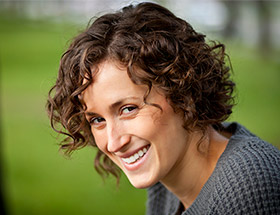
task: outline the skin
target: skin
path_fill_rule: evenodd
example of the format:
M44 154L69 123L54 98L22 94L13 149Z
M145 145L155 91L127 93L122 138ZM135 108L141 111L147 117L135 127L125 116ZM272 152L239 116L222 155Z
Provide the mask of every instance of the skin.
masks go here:
M202 139L201 146L202 152L197 149L197 143L201 141L202 135L201 131L188 132L182 127L183 121L180 113L175 113L163 94L158 90L153 87L147 99L147 105L143 100L148 87L134 84L127 75L126 69L116 62L112 60L107 60L99 64L99 68L98 72L94 77L94 81L83 93L83 99L87 107L85 114L87 119L91 125L91 130L99 149L103 151L111 160L121 168L128 178L133 186L137 188L146 188L151 186L159 181L178 197L186 208L193 202L204 184L212 173L219 157L224 150L228 141L228 139L209 127L206 136ZM147 153L133 164L128 164L121 159L126 158L143 148L148 149ZM160 106L161 110L159 108L148 104L156 104Z

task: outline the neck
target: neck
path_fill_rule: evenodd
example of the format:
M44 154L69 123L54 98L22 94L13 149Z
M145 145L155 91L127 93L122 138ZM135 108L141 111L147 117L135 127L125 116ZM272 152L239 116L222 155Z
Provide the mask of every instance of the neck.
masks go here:
M194 201L198 195L204 185L213 172L220 156L223 152L228 142L228 139L220 134L212 128L209 128L206 134L205 138L201 139L203 134L194 132L191 136L187 153L185 155L176 165L170 174L165 178L161 181L164 186L177 196L183 204L185 208L188 208ZM200 150L198 150L197 143L200 143Z

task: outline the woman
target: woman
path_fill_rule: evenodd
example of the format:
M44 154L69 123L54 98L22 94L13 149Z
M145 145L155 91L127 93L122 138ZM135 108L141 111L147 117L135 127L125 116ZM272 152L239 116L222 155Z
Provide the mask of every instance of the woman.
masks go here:
M119 12L104 15L97 19L84 32L77 36L62 57L56 84L51 90L47 106L52 126L57 132L67 135L61 147L68 153L87 145L97 146L98 150L94 165L101 175L114 174L118 180L121 168L135 188L148 188L147 214L279 214L280 180L279 150L255 136L238 123L223 123L232 112L234 83L230 79L230 71L224 61L224 45L213 42L209 45L205 41L205 36L196 32L189 24L161 6L151 3L143 3L126 7ZM62 125L63 129L56 128L57 122Z

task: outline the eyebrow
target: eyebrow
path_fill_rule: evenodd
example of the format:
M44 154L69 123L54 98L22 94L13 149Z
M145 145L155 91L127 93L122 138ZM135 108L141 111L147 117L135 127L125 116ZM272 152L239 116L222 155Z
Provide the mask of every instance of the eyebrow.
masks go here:
M137 97L131 96L130 97L126 97L118 100L110 105L109 108L111 111L115 109L125 103L129 100L141 100ZM93 116L100 115L94 112L89 111L85 111L85 114L88 116Z

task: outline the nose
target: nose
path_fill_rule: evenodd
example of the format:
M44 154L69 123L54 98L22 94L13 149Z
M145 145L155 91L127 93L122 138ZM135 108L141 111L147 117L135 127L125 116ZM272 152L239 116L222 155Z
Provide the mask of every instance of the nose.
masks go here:
M126 133L126 130L124 126L120 123L112 123L108 124L107 122L107 150L112 153L114 153L120 151L129 143L131 139L130 135Z

